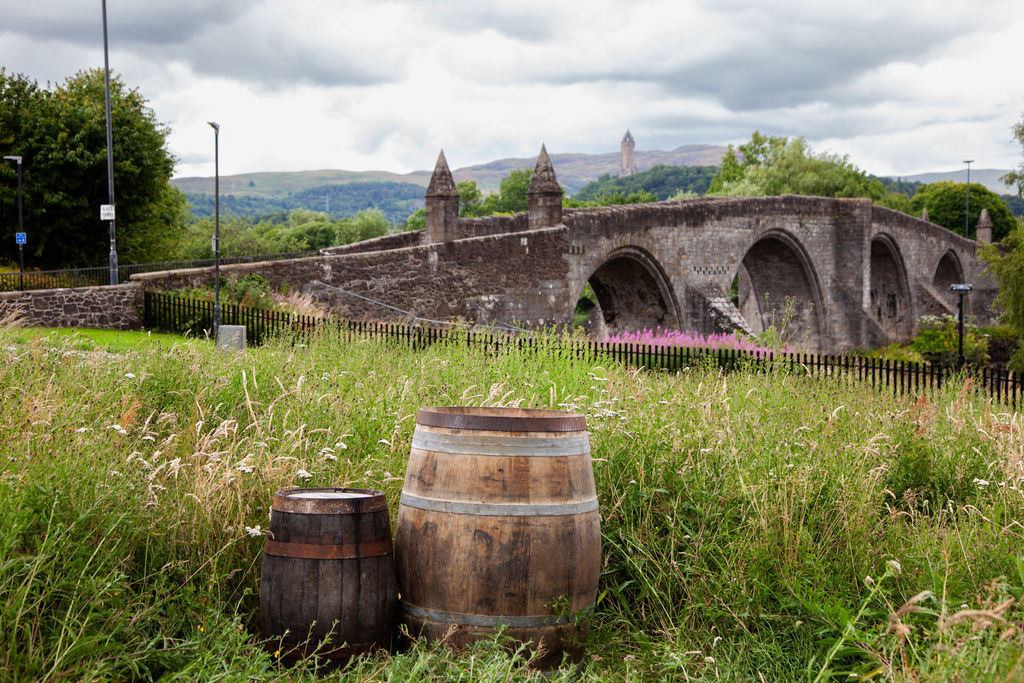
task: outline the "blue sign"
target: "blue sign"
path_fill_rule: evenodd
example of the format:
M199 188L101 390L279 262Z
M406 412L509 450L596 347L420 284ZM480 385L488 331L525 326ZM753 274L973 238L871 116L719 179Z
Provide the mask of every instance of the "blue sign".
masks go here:
M16 232L16 245L23 245L27 243L26 234L25 232Z

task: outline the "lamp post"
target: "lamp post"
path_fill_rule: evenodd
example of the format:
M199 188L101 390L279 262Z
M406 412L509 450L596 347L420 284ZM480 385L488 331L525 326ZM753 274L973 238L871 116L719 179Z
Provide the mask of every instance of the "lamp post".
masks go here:
M964 283L954 284L950 284L950 290L959 294L958 313L958 345L959 367L962 368L965 362L963 347L964 327L964 296L973 289L972 285Z
M218 123L211 121L207 123L215 130L215 230L213 244L215 267L215 296L213 316L213 332L215 341L218 335L221 322L221 316L219 292L220 288L219 275L219 127Z
M23 214L22 209L22 156L4 156L3 159L15 161L17 168L18 183L17 188L18 218L18 222L19 228L16 240L18 244L19 256L19 289L24 290L23 276L24 268L24 260L23 256L24 244Z
M975 160L964 160L964 162L967 166L967 184L966 199L965 222L965 230L964 237L969 239L969 208L970 186L970 165Z
M110 243L109 260L109 276L111 285L118 285L118 263L116 249L115 224L113 211L114 200L112 133L109 65L106 8L106 0L102 0L104 52L104 74L106 129L107 157L109 208L109 239ZM101 209L101 220L104 213Z

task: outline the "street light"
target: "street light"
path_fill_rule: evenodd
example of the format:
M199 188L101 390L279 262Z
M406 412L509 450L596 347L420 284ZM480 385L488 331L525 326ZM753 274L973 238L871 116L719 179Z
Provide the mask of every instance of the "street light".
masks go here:
M966 199L965 222L965 230L964 237L969 239L969 208L970 186L970 165L975 160L964 160L964 162L967 166L967 188Z
M23 238L24 234L23 223L22 200L22 156L4 156L2 159L15 161L17 166L18 184L17 194L18 210L18 224L19 226L17 239L19 252L19 289L24 290L23 276L24 268L24 262L23 253L24 245Z
M104 52L104 74L106 129L108 188L109 202L107 210L109 214L109 238L110 242L109 261L109 276L111 285L118 285L118 262L116 248L114 209L114 195L112 133L110 87L107 28L106 0L102 0ZM101 208L101 221L104 216L104 212Z
M960 283L955 283L950 285L950 290L959 295L958 314L958 345L959 365L962 369L965 363L963 348L964 324L964 296L973 289L972 284Z
M219 275L219 131L220 127L218 123L211 121L207 123L215 130L215 231L213 243L215 266L215 296L213 316L213 331L214 339L217 340L221 321L221 316L219 292L220 288Z

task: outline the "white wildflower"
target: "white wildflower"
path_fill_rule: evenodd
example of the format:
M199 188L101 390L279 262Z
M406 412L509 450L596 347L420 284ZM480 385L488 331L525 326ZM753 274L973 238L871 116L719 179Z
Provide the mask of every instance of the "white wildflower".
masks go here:
M119 424L113 424L107 428L117 431L119 434L124 435L128 432Z
M248 464L243 461L236 466L236 470L245 473L252 473L253 469Z
M260 525L256 525L255 527L251 527L245 526L245 531L249 536L254 537L261 536L263 535L263 531Z
M134 374L129 372L130 373L125 373L125 375L124 376L129 379L134 379L135 377L135 375Z
M898 576L902 573L902 567L900 563L896 560L889 560L886 564L888 568L892 570L893 575Z
M81 427L77 429L76 428L76 433L83 433L89 431L93 428L87 427Z
M990 482L983 479L975 478L971 481L980 488L984 488L990 484Z
M313 475L304 469L299 469L296 475L298 478L306 480L311 479Z

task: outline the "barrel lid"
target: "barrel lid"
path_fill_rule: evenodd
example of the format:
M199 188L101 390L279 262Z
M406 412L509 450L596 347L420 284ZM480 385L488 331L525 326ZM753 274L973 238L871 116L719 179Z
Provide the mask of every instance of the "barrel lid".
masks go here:
M586 419L584 415L554 410L489 407L429 407L420 409L416 424L433 427L469 430L525 432L567 432L586 431Z
M344 488L294 488L277 491L274 495L273 509L277 511L304 514L360 513L387 509L385 495L381 491L366 489Z

